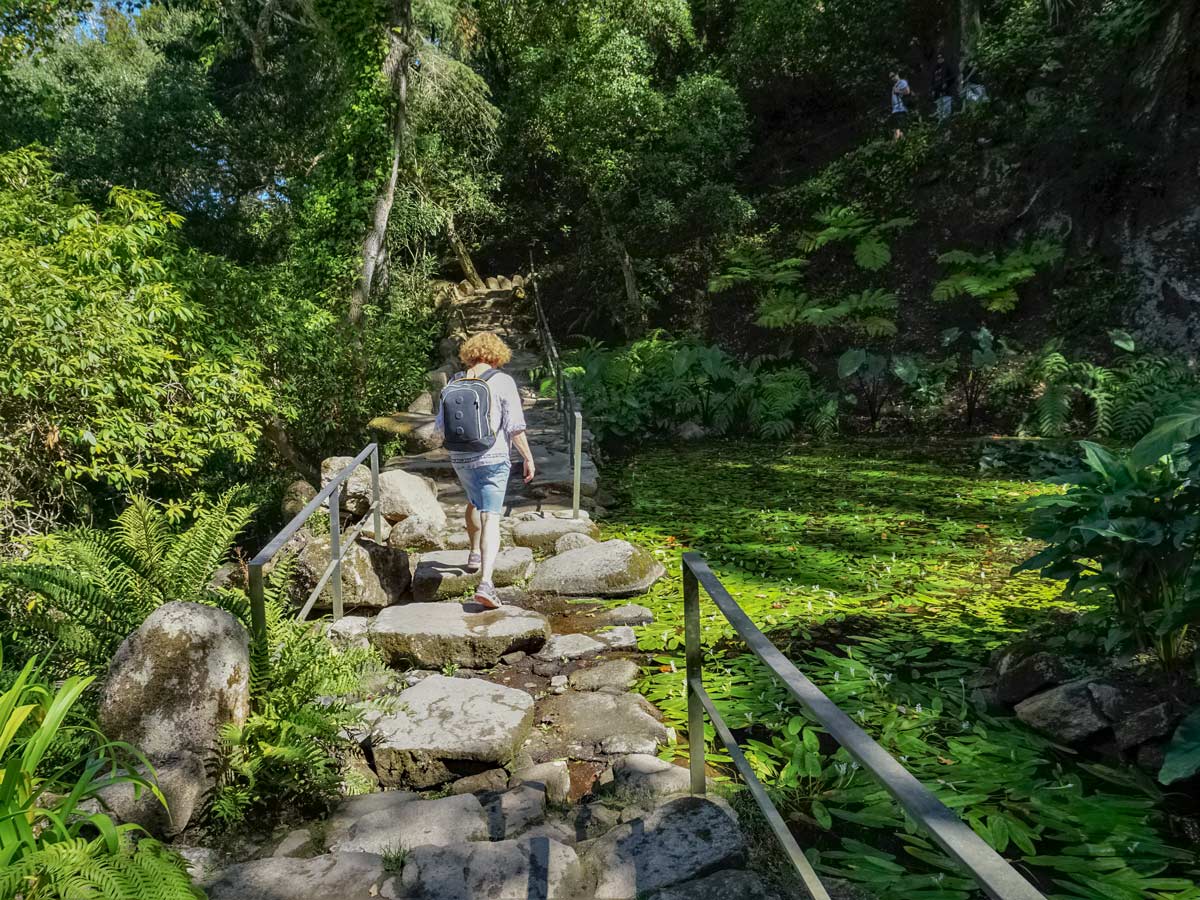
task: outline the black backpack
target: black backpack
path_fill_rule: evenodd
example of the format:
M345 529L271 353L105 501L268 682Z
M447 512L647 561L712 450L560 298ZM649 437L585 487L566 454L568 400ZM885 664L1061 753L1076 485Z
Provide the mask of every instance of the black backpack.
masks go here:
M500 371L493 368L483 373L477 378L464 377L455 380L442 389L441 398L444 426L444 447L449 451L482 453L492 448L496 442L497 436L491 424L492 395L487 382Z

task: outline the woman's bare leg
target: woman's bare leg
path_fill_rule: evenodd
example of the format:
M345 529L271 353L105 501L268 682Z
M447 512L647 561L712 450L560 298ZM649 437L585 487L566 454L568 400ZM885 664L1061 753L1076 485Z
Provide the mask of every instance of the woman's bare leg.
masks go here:
M481 583L492 584L494 570L500 546L500 526L501 514L483 512L481 516L481 548L482 558L480 578Z
M465 514L465 521L466 529L469 540L469 553L475 554L480 552L481 538L481 524L479 511L472 505L468 503Z

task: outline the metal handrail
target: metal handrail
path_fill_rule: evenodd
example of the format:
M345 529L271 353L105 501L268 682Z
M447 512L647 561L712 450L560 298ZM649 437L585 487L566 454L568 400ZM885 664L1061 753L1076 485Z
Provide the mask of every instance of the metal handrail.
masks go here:
M573 518L579 519L581 483L583 427L582 408L564 371L560 357L541 302L532 250L530 250L530 278L539 338L556 387L556 404L563 429L563 436L572 453L572 508Z
M703 686L699 609L701 585L746 644L799 703L861 766L875 776L908 814L928 831L933 840L971 875L989 897L999 900L1045 900L1044 896L849 717L789 661L753 623L720 582L699 553L685 553L682 558L691 786L692 794L705 794L704 713L708 714L721 741L813 900L829 900L829 895L738 746L735 739Z
M367 516L343 535L340 518L342 485L369 456L370 462L372 501L366 513L372 516L375 542L379 542L382 526L379 480L379 446L372 442L330 480L249 563L249 585L252 632L255 640L263 640L266 636L264 568L307 521L328 500L330 524L330 561L297 615L300 620L305 619L326 586L330 584L333 601L333 619L337 622L343 615L341 568L343 560L368 522Z

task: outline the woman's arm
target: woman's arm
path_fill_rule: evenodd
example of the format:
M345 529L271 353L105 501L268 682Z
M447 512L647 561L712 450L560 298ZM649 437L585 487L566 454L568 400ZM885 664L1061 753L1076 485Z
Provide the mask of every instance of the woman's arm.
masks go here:
M536 466L534 460L525 431L520 431L512 436L512 440L513 444L521 455L524 463L524 479L525 483L530 483L536 475Z

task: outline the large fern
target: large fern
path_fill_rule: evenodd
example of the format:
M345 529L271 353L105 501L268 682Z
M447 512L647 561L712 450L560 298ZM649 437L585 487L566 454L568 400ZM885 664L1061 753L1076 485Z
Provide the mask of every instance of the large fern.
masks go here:
M37 599L17 612L18 624L59 642L59 656L76 656L86 667L96 670L105 667L119 643L159 605L178 600L191 600L221 605L229 598L209 588L210 578L226 557L236 536L247 526L253 509L234 505L236 494L233 490L196 516L191 526L181 531L171 526L162 508L145 498L135 497L108 531L85 528L69 532L47 561L21 561L0 565L0 579L36 595Z
M978 299L985 309L996 312L1009 312L1016 308L1019 300L1018 288L1033 278L1040 269L1061 259L1063 252L1061 244L1046 240L1036 240L1023 247L1016 248L1003 257L997 257L995 253L977 254L960 250L952 251L939 255L938 260L950 272L934 286L932 297L935 301L943 302L965 295Z
M158 842L147 838L135 841L127 833L121 836L102 836L90 841L82 838L48 844L11 864L0 868L0 900L84 900L196 900L205 896L193 886L181 859Z
M887 234L912 225L914 220L907 217L898 217L887 220L881 220L865 212L855 205L828 208L816 214L815 218L821 229L805 233L802 238L802 247L805 252L811 253L829 244L847 240L854 244L854 258L857 265L869 271L877 271L888 264L892 257L890 246L886 238Z

